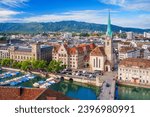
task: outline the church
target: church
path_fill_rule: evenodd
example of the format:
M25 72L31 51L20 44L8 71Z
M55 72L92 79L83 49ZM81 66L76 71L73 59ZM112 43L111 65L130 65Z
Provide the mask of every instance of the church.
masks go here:
M111 24L110 13L109 11L108 22L106 36L105 40L105 44L102 46L98 46L94 49L91 51L90 56L90 66L91 70L93 70L108 71L108 72L113 70L114 66L114 61L113 46L113 36L111 28Z

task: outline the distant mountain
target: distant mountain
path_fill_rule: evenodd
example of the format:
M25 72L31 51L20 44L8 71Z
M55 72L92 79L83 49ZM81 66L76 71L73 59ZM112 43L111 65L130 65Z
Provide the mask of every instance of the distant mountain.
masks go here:
M95 31L102 31L106 32L107 25L101 24L88 23L84 22L70 21L60 21L62 22L57 22L41 23L0 23L0 32L13 32L34 33L40 32L57 31L61 31L78 32ZM131 28L122 27L118 26L112 25L112 28L113 32L117 32L121 30L124 31L131 31L139 33L148 32L150 31L150 29Z

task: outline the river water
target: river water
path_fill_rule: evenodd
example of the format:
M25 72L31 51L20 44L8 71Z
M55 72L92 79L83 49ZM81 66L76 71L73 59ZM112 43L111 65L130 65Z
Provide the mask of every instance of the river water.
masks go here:
M150 89L136 87L128 86L120 85L118 88L119 99L122 100L150 100Z

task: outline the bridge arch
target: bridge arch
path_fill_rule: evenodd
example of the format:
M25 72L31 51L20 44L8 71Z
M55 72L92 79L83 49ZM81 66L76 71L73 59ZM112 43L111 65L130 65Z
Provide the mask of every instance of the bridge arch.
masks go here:
M70 78L69 81L70 82L72 83L73 82L73 78Z
M64 81L64 77L62 75L60 79L62 81Z

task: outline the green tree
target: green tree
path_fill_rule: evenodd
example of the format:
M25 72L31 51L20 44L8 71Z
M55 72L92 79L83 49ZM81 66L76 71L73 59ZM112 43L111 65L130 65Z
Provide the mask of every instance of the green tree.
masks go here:
M29 70L31 67L31 62L29 61L23 61L21 65L21 69L25 71Z
M49 64L48 67L48 71L50 72L54 72L54 73L59 71L65 68L65 64L64 66L61 61L52 60Z
M20 69L22 64L22 62L13 61L12 66L14 68Z
M36 60L32 60L31 63L32 69L34 70L38 69L38 63L40 63Z
M1 63L2 66L11 67L11 66L13 62L13 60L8 58L4 59L3 60L2 58Z
M47 62L43 60L40 60L38 63L38 69L43 70L44 69L48 69L46 68L47 66Z
M31 65L33 70L37 69L40 70L47 69L47 62L43 60L33 60L32 62L31 60Z

